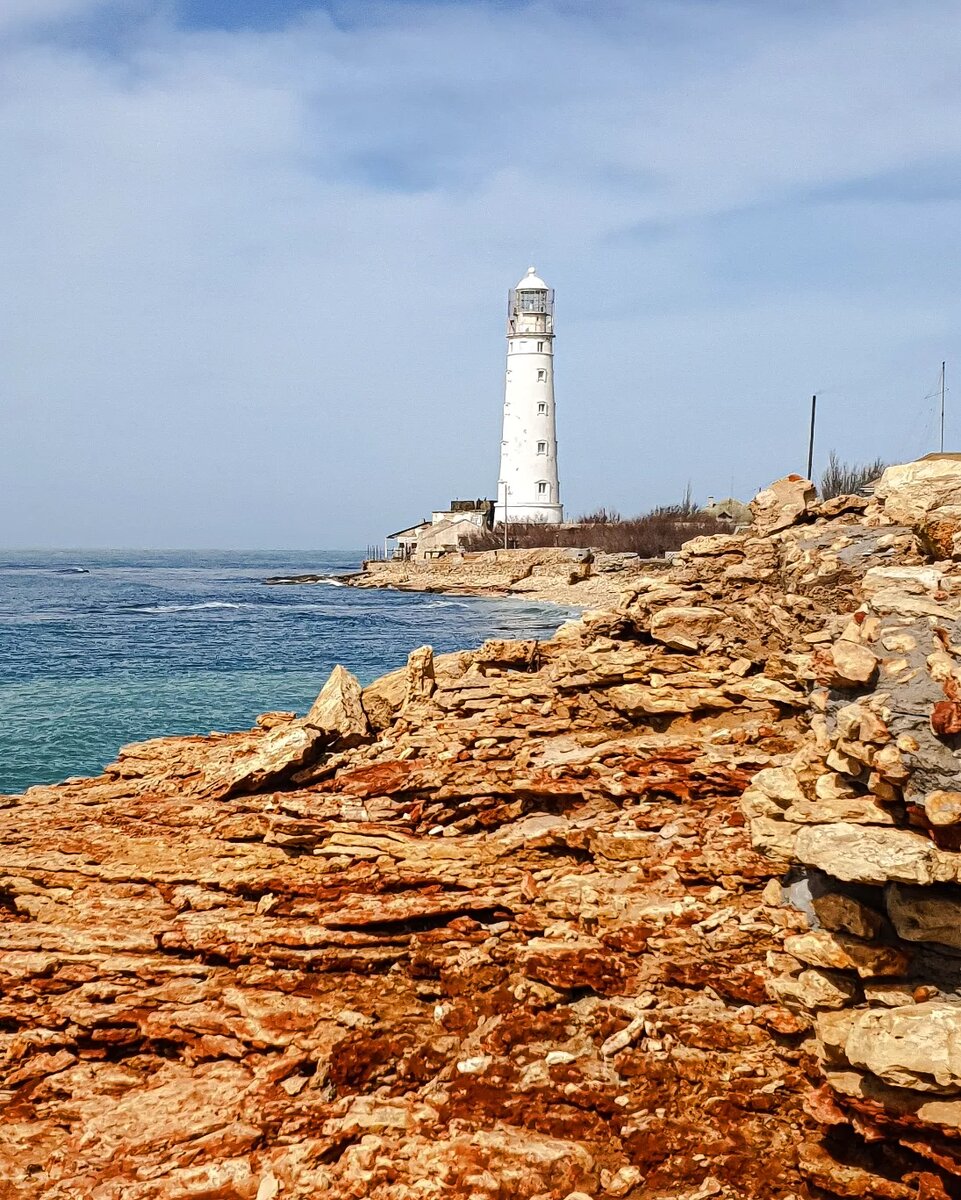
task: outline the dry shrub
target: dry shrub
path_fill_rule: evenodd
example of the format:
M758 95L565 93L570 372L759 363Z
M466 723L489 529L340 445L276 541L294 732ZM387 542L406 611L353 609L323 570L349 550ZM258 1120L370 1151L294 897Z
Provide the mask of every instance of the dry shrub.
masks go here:
M655 508L649 512L632 518L624 518L617 512L603 507L580 517L574 526L569 527L540 523L509 523L508 543L511 548L585 548L608 553L633 553L645 558L657 558L677 549L686 541L698 536L730 532L729 524L701 514L688 492L680 504ZM473 551L495 549L504 546L504 528L500 526L493 530L480 532L465 548Z
M865 464L850 464L841 462L834 451L831 451L827 467L821 477L819 491L822 499L827 500L842 495L856 495L868 484L877 479L888 465L880 458Z

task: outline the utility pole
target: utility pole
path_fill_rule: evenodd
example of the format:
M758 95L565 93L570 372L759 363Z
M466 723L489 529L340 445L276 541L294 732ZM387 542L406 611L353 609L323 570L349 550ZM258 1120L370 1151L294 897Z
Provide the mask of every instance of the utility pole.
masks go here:
M811 404L811 416L808 455L807 468L807 478L812 479L814 445L815 433L816 407L816 395L813 394Z
M940 394L941 398L940 417L940 452L944 453L944 430L945 408L945 363L943 360L942 365Z

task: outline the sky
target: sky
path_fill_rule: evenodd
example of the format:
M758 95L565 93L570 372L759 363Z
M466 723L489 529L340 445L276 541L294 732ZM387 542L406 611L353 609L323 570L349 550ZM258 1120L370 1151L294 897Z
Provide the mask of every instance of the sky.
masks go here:
M751 494L806 462L810 396L819 395L815 475L833 449L845 460L907 460L937 448L937 375L947 359L946 449L961 449L961 8L952 0L65 0L2 0L0 37L0 547L362 548L458 497L494 496L498 469L507 291L532 263L557 293L555 378L562 501L570 517L603 505L631 514L680 499L689 483L696 498Z

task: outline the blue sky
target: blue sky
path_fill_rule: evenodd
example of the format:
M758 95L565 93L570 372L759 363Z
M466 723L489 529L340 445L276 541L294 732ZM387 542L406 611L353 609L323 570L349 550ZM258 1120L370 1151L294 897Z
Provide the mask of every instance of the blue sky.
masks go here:
M942 358L961 397L961 72L961 10L951 2L716 0L447 0L441 3L268 0L7 0L0 12L0 471L9 497L0 512L0 545L360 547L458 495L494 494L503 380L504 293L532 261L557 291L557 387L562 497L571 515L604 504L632 513L680 497L689 480L697 496L750 493L804 463L809 395L819 393L818 467L832 448L847 458L907 459L935 448L935 383ZM949 389L948 448L961 439L961 413Z

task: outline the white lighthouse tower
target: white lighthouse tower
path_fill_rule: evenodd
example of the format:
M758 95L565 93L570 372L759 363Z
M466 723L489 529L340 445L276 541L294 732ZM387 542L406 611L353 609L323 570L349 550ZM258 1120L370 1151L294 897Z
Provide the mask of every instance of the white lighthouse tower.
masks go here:
M508 345L503 426L495 521L512 523L529 522L561 523L564 515L559 493L553 376L553 292L531 266L526 275L509 294L507 332Z

